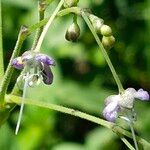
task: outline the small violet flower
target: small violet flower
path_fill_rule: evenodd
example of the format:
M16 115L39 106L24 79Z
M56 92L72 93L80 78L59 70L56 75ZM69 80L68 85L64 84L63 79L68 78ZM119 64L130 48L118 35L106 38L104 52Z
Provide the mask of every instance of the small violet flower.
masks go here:
M129 88L125 90L124 93L116 95L112 95L106 98L105 103L105 107L103 111L103 115L106 119L107 120L111 122L114 122L116 119L118 115L118 112L120 112L126 109L130 110L134 109L133 108L135 98L139 99L143 101L145 101L149 100L149 96L148 92L143 90L144 89L140 89L137 91L133 88Z
M25 74L24 72L23 77L24 79L27 75L27 72L29 75L28 77L29 79L28 85L31 86L35 83L39 83L37 82L43 80L44 83L48 85L53 83L53 75L50 66L55 66L55 62L54 59L45 54L32 52L33 51L26 51L26 52L21 55L23 56L18 57L14 59L13 59L11 63L14 68L19 69L25 69Z

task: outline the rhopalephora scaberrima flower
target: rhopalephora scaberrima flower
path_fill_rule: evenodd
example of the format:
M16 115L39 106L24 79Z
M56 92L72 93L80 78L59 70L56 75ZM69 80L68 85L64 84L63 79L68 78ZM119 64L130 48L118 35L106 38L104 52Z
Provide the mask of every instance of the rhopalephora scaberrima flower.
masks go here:
M137 91L133 88L129 88L125 90L124 93L116 95L112 95L106 98L105 103L105 107L103 111L103 116L109 121L114 122L118 116L118 112L121 112L125 110L133 110L134 106L134 103L135 99L139 99L143 101L145 101L149 100L149 96L148 92L143 90L144 89L140 89Z
M36 83L39 83L39 81L43 80L44 83L48 85L53 83L53 75L50 67L53 66L55 66L55 62L54 59L49 56L45 54L40 53L36 53L32 51L26 51L26 52L21 55L23 56L18 57L14 59L13 59L11 63L14 68L19 69L24 69L24 72L22 76L20 77L26 78L26 74L28 73L29 74L28 78L28 85L31 86Z

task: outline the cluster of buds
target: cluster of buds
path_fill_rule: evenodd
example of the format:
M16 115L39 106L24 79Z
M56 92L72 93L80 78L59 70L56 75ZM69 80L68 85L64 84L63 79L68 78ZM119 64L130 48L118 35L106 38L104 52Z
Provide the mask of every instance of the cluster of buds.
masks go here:
M108 49L108 50L112 48L115 42L115 39L113 35L112 34L112 30L110 26L104 24L104 20L92 14L89 14L89 18L91 22L97 33L103 36L102 39L102 43L104 47L104 48Z
M149 96L148 92L143 90L144 89L140 89L137 91L133 88L129 88L127 89L121 94L116 95L112 95L106 98L105 103L105 107L103 111L103 115L106 119L107 120L113 122L117 119L119 111L120 113L122 112L132 110L134 109L134 103L135 99L139 99L143 101L145 101L149 100Z
M36 83L38 83L42 80L46 85L52 84L53 80L53 75L50 66L55 66L55 62L53 58L52 58L47 55L40 53L36 53L32 51L26 51L26 52L21 55L23 56L18 57L14 59L13 59L11 63L14 68L19 69L24 69L23 79L25 79L27 75L28 74L29 74L28 85L31 86Z

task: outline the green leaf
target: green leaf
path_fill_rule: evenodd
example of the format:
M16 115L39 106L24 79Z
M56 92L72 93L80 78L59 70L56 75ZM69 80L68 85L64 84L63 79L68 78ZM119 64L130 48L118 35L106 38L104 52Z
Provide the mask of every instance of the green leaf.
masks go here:
M53 147L52 150L85 150L84 146L80 144L72 143L71 142L69 143L70 142L66 143L68 142L64 143L66 142L59 144Z
M102 128L97 128L88 133L87 137L86 138L86 143L85 141L87 149L92 150L108 150L111 146L111 149L119 150L118 147L117 141L114 140L118 137L114 136L113 132L109 131L108 129Z

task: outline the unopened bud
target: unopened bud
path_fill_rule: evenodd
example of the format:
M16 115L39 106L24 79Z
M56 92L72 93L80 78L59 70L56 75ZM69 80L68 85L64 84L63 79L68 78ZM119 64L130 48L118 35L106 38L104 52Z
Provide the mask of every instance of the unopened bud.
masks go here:
M112 36L106 36L108 37L104 36L103 35L102 41L102 45L103 43L104 48L108 50L112 48L115 42L115 38Z
M79 39L80 33L80 29L78 24L76 23L72 23L68 29L67 28L66 35L65 36L66 40L74 42L77 41L78 37Z
M79 0L64 0L64 7L66 8L76 6Z
M90 14L89 17L90 20L97 33L101 33L101 28L104 23L104 20L92 14Z
M111 27L110 27L107 25L102 25L100 30L102 35L105 36L111 36L112 35L112 31Z

